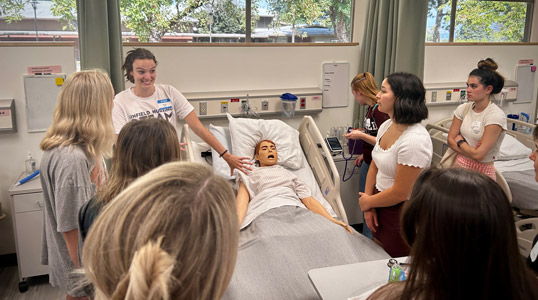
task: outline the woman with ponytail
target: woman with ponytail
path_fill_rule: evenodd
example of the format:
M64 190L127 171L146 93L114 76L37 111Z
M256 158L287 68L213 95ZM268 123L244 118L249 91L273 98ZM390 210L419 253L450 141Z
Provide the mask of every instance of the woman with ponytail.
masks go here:
M232 276L236 260L239 234L239 227L233 190L226 180L214 174L211 169L196 163L173 162L158 167L135 181L106 206L95 221L84 245L83 264L86 275L95 288L95 299L157 299L221 299Z
M492 58L479 61L478 67L470 72L467 82L467 99L471 102L462 104L455 110L453 119L448 136L448 144L457 154L454 166L469 169L483 173L495 180L495 169L493 163L498 153L507 128L506 117L503 111L490 101L491 95L498 94L504 86L504 77L497 72L498 65Z

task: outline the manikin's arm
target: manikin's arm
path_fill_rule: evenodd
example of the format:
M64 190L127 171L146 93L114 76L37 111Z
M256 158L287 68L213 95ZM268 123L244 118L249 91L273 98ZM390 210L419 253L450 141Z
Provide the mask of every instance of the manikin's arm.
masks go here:
M248 191L245 184L241 181L238 191L236 200L239 222L240 226L246 214L250 198Z
M301 199L302 203L310 210L315 213L321 215L330 220L330 221L343 227L350 233L353 234L352 230L350 229L349 225L348 225L341 221L334 219L320 203L312 197L310 197L312 196Z

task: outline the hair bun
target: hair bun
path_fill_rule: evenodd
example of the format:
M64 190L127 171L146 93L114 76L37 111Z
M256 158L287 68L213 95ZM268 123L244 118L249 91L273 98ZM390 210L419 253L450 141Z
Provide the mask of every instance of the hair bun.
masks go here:
M169 254L160 247L163 238L162 236L155 242L150 241L139 249L134 255L129 272L130 274L129 286L127 288L126 295L131 299L169 299L168 286L175 261Z
M493 59L489 58L488 58L484 60L480 60L477 65L479 67L477 68L492 70L490 71L495 71L498 69L498 65Z

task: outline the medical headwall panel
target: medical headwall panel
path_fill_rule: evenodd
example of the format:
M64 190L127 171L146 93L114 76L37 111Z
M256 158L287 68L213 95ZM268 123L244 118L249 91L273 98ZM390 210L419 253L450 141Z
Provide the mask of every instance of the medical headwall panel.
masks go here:
M426 91L426 104L430 106L439 105L457 105L467 101L466 88L466 82L449 82L447 83L438 83L424 84ZM511 80L505 80L504 88L506 92L505 99L502 101L516 101L518 98L518 83ZM494 100L500 100L500 95L496 95Z
M207 118L225 117L227 112L234 116L282 115L283 113L281 96L285 93L290 93L298 97L295 107L295 115L318 113L322 111L322 104L323 98L321 89L317 88L294 88L283 90L276 89L272 90L253 90L231 91L183 93L184 95L194 107L196 113L200 119Z

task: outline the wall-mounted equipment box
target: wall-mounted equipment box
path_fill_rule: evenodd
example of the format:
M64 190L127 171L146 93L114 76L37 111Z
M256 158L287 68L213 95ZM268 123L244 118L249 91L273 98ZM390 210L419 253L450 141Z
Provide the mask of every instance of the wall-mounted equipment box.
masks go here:
M438 83L424 84L426 91L426 105L457 105L467 101L466 84L465 82L453 82L449 83ZM508 92L505 101L516 101L518 88L518 83L511 80L505 80L504 88L508 90ZM497 100L500 99L500 93L495 96Z
M16 120L15 103L14 99L0 99L0 132L16 132L17 130Z
M282 114L282 106L280 96L285 93L291 93L298 97L298 103L294 114L307 114L318 113L322 111L322 92L320 88L292 88L283 90L254 90L234 91L212 92L201 92L183 93L189 102L194 106L194 110L200 119L207 118L212 118L225 117L227 112L233 116L266 115Z

